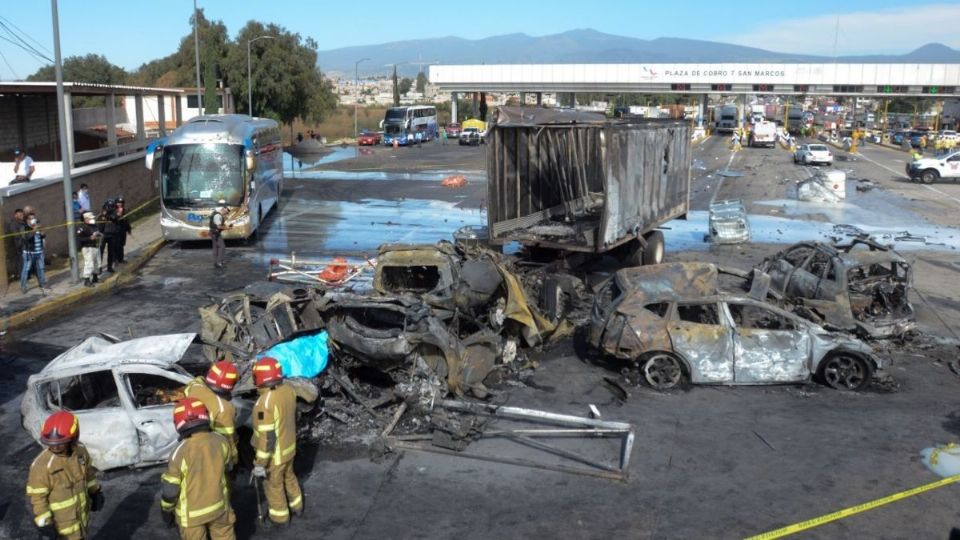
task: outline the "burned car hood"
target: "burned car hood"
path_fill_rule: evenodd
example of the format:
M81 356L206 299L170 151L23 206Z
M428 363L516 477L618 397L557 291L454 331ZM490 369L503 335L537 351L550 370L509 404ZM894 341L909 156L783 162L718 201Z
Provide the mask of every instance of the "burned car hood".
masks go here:
M92 336L50 361L42 371L44 373L82 368L88 366L109 366L131 363L152 364L162 368L168 368L179 361L196 337L196 333L183 333L137 338L120 342L114 342L101 336Z

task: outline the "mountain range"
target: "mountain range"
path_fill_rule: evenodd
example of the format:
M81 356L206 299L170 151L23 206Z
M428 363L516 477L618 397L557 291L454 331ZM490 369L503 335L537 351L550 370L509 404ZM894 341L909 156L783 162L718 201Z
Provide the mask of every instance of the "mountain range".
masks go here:
M451 37L398 41L374 45L346 47L318 52L318 61L322 70L329 73L353 74L355 61L363 57L370 60L360 65L360 74L383 73L387 64L407 63L397 68L403 74L415 73L421 68L415 63L468 64L576 63L814 63L959 63L960 51L937 43L928 44L906 54L829 57L778 52L726 43L678 38L660 38L649 40L606 34L588 28L539 37L518 33L473 40Z

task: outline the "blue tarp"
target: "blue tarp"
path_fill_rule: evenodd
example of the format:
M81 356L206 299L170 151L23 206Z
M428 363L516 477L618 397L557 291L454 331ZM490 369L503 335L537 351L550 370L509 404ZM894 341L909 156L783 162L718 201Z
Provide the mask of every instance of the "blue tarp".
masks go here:
M257 360L266 356L276 358L281 365L284 377L315 377L326 368L328 361L328 334L325 330L316 334L299 337L286 342L279 343L257 356Z

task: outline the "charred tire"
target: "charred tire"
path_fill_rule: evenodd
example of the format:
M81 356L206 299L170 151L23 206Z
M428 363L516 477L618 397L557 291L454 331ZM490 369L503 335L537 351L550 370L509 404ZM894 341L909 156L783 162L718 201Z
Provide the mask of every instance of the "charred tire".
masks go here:
M933 169L928 169L923 171L920 177L921 182L925 184L932 184L938 179L939 175L937 171Z
M679 385L683 382L684 372L681 361L675 356L671 354L663 352L656 352L647 356L641 361L640 370L646 382L655 389L660 390L669 390Z
M659 264L663 262L665 250L665 244L663 235L661 231L653 231L645 235L646 245L643 249L642 256L642 264L645 265Z
M861 356L846 352L837 352L830 355L823 363L820 369L820 376L824 383L832 388L840 390L858 391L866 387L871 381L873 369L869 362Z

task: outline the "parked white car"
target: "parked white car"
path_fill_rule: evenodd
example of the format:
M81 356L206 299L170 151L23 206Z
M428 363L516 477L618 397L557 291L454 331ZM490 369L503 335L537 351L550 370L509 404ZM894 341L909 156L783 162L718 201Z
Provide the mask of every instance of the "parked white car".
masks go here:
M50 361L44 369L30 377L21 404L21 419L23 427L38 441L41 424L48 415L58 410L67 410L76 415L80 426L80 440L88 449L94 466L101 470L130 466L143 466L167 461L178 440L172 417L175 400L183 398L183 387L194 377L178 364L196 337L195 333L186 333L146 337L124 341L105 335L92 336ZM245 400L234 400L237 410L237 425L243 425L249 422L250 406Z
M826 145L820 144L806 144L798 147L793 157L794 163L809 165L821 164L830 166L833 162L833 154Z

